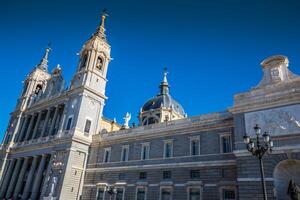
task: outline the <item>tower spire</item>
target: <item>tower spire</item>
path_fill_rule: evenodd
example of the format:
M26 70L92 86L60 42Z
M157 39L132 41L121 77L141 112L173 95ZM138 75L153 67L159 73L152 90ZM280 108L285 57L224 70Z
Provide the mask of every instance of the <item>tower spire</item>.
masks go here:
M50 44L51 46L50 42L45 50L44 56L42 58L39 65L37 67L45 71L49 70L48 69L48 60L49 52L51 51Z
M160 85L160 95L169 94L169 85L167 80L167 76L168 72L167 73L167 69L165 66L164 70L163 77L164 75L163 80Z
M107 16L110 16L107 14L107 10L105 8L102 12L101 21L100 25L97 29L95 34L105 40L106 39L105 30L105 20Z
M164 67L164 77L163 82L168 83L167 78L167 73L168 75L167 69L168 68Z

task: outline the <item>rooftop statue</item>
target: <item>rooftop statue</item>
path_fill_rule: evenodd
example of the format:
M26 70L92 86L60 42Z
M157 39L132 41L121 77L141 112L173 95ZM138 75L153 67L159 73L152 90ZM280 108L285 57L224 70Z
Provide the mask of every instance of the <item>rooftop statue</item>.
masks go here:
M127 112L124 118L123 117L124 121L123 128L127 129L128 127L129 129L129 122L131 118L131 114Z

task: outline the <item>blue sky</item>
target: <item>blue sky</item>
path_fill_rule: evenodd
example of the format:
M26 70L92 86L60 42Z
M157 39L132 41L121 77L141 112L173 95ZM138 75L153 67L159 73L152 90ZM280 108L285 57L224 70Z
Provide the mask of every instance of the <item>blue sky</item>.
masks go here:
M50 71L58 62L62 67L65 78L68 83L76 69L78 61L76 54L81 48L83 44L95 30L100 21L101 10L105 8L109 10L110 16L106 21L107 34L109 42L112 47L112 55L114 59L109 65L107 90L106 94L108 98L103 114L109 118L115 118L122 123L122 118L127 111L132 113L132 120L137 122L137 114L144 102L158 93L158 86L162 79L163 68L167 66L169 73L169 82L171 86L171 93L182 105L189 116L218 111L222 111L233 105L233 94L246 91L258 84L262 76L260 62L267 57L274 54L283 54L289 57L291 71L300 74L300 1L294 0L208 0L204 1L190 0L142 0L87 0L83 1L53 0L12 0L0 2L0 75L0 135L4 134L9 118L9 113L13 111L22 87L22 82L31 69L38 63L48 42L52 43L52 51L49 58Z

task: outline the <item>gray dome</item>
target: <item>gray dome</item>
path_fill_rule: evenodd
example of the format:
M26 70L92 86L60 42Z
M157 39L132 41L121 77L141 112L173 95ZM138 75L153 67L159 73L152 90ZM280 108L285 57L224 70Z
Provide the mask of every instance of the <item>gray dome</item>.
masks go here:
M143 105L142 110L143 112L148 111L152 109L156 109L161 107L172 108L179 114L183 116L185 116L185 113L183 108L177 101L172 98L170 94L160 94L150 99Z

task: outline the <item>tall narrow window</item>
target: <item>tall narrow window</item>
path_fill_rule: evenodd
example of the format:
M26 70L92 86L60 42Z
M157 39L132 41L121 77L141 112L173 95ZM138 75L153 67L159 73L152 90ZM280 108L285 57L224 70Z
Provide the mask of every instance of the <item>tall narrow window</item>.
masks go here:
M171 140L167 140L165 141L164 142L164 158L169 158L173 156L173 141Z
M122 146L121 161L124 161L122 162L127 161L128 161L129 153L129 146L127 145L123 146Z
M90 132L91 124L91 120L87 119L86 119L84 131L85 134L89 134Z
M28 82L26 82L23 89L22 95L24 95L26 92L28 88Z
M171 171L163 171L163 179L171 179L172 177L172 175Z
M172 193L171 188L161 188L161 192L160 197L161 197L160 200L171 200L172 198Z
M96 68L101 71L103 70L103 59L99 56L97 57Z
M221 149L222 151L220 152L224 153L227 153L232 152L231 137L230 135L225 135L221 136Z
M142 147L141 151L142 149L141 154L141 160L144 160L149 159L149 155L150 151L149 153L150 148L150 144L148 143L144 143L143 142Z
M191 137L190 140L190 155L193 156L200 155L200 138L199 136L197 137Z
M198 170L191 170L190 173L190 178L192 179L196 179L200 178L200 171Z
M124 173L120 173L119 176L119 180L125 180L126 176L126 174Z
M98 200L104 200L104 188L98 188L96 198Z
M147 172L140 172L139 175L139 179L147 179Z
M200 188L189 188L188 200L200 200Z
M104 155L103 162L106 163L110 162L111 152L111 148L105 148L104 153Z
M124 188L117 188L117 192L115 198L115 200L123 200L124 198Z
M66 130L70 130L71 129L72 121L72 117L69 117L67 122L66 129Z
M223 189L223 200L235 200L236 199L235 195L235 191L233 190L227 189Z
M137 189L136 200L146 200L146 188L144 187L138 187Z
M80 65L80 70L81 70L86 66L87 62L87 54L85 54L82 59Z

